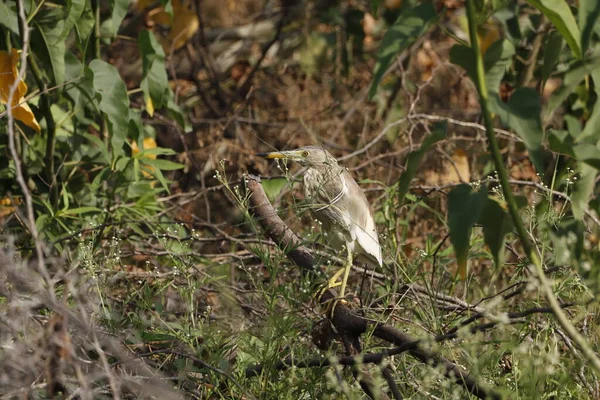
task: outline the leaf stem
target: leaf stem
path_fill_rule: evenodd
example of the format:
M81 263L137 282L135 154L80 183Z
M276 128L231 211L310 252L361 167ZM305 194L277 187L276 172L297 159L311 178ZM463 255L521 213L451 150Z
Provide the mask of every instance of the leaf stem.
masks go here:
M528 234L519 213L519 209L510 186L508 174L503 162L498 143L494 134L494 128L491 115L488 106L488 93L485 80L485 74L482 55L478 43L476 29L474 0L466 0L467 16L471 46L475 58L477 79L475 83L480 97L481 108L490 150L492 154L507 206L527 257L534 266L543 292L559 324L570 338L577 346L596 371L600 373L600 360L585 338L581 335L564 313L554 294L550 284L544 273L542 262L529 239Z
M58 188L54 168L54 156L55 148L56 126L51 111L51 104L47 86L42 74L32 53L30 51L27 55L27 61L35 81L41 93L40 96L41 98L40 107L46 121L47 128L46 149L44 160L46 182L49 186L49 195L50 203L56 209L58 201ZM18 19L20 36L24 38L25 29L28 29L20 19ZM21 2L17 2L17 9L20 14L22 5Z

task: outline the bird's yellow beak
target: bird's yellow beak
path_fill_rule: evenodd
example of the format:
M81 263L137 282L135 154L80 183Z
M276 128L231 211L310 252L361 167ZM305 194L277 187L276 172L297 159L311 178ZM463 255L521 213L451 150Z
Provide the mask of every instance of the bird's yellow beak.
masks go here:
M301 158L301 152L297 151L280 151L276 152L258 153L257 152L256 156L265 158L270 159L286 159L295 160Z

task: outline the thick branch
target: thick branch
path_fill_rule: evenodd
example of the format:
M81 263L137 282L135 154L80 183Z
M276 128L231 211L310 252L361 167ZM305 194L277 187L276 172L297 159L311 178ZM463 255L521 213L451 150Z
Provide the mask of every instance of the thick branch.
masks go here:
M391 326L374 321L367 320L355 314L341 302L336 305L331 317L331 321L341 335L347 338L352 338L357 344L359 336L368 330L372 330L375 336L397 346L396 351L408 351L410 355L424 363L443 367L443 375L459 383L475 396L484 399L501 399L500 395L491 389L486 388L479 384L474 377L455 364L436 353L419 347L422 341L416 340L410 336ZM269 201L260 182L260 178L252 175L245 175L244 183L249 192L249 211L255 217L271 239L276 242L292 262L307 271L315 271L315 260L308 248L302 245L300 240L285 224L279 217ZM322 305L326 305L337 297L336 292L329 288L321 296L319 300Z

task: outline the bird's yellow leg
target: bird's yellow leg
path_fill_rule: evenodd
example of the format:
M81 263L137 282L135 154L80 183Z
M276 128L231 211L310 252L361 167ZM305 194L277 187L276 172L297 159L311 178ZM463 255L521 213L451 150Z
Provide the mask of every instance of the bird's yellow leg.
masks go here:
M328 288L336 287L336 286L340 285L337 281L343 272L343 278L342 278L340 291L339 298L343 299L345 294L346 285L352 265L353 261L352 252L347 248L347 258L344 267L339 270L330 278Z
M335 307L339 301L344 299L346 285L352 265L353 259L351 250L347 250L347 257L345 265L334 274L330 279L327 286L322 291L341 285L340 292L339 296L335 299L330 300L331 303L327 305L324 311L325 315L326 314L334 313ZM337 281L343 273L343 278L340 284Z

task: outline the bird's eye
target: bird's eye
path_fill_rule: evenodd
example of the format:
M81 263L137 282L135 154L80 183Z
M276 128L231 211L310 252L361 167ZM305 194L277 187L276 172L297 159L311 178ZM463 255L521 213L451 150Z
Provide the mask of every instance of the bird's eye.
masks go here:
M305 151L302 152L302 157L308 157L309 153L309 152L305 150Z

